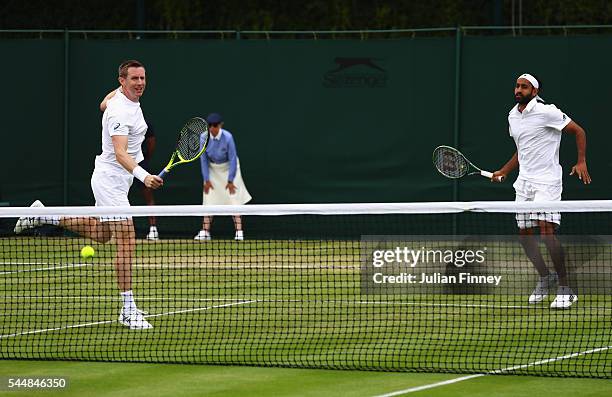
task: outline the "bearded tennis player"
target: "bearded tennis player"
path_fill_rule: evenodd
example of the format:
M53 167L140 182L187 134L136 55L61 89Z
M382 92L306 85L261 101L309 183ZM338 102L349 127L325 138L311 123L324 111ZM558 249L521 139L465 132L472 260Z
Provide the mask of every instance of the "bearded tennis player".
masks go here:
M542 82L531 74L522 74L517 78L514 90L516 105L509 111L508 119L510 136L514 139L517 150L510 160L499 170L493 173L492 182L498 182L496 178L501 176L505 177L518 166L519 174L513 186L516 194L515 201L560 201L562 192L562 168L559 162L559 151L562 133L575 135L577 150L577 162L572 168L570 175L575 175L585 184L591 183L586 161L586 135L584 129L553 104L547 104L539 95L542 89ZM561 216L559 212L539 213L517 213L516 218L521 244L528 258L532 262L540 277L528 300L529 304L536 304L545 300L554 286L558 285L556 296L550 306L554 309L566 309L579 299L568 283L564 251L555 234L561 223ZM537 236L538 231L552 260L556 272L550 272L540 251Z

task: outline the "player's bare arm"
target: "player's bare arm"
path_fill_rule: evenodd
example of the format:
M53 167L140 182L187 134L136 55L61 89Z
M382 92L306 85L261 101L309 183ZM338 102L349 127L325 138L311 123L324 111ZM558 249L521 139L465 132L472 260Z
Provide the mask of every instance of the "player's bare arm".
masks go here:
M577 162L572 168L570 175L575 175L586 184L591 184L591 178L588 171L586 160L586 134L583 128L572 120L563 130L563 132L575 135L577 151Z
M519 167L518 158L518 152L515 152L511 159L499 170L494 172L491 181L494 182L500 182L506 178L508 174L514 170ZM500 177L502 177L500 181Z
M112 98L113 98L116 93L117 89L114 89L106 95L102 102L100 103L99 107L102 112L103 112L106 110L107 106L107 102ZM121 89L121 87L117 88L120 89Z
M155 136L151 136L145 139L145 143L147 150L146 158L148 159L152 158L153 155L156 147L156 138Z
M123 135L114 135L112 138L116 159L128 172L133 173L134 169L139 166L132 157L127 153L128 137ZM163 179L155 175L147 175L143 182L147 188L157 189L163 185Z

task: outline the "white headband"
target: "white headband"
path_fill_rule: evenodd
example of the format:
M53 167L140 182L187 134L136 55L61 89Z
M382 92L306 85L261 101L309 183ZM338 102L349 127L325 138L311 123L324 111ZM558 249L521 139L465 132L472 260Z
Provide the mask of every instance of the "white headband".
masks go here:
M533 76L530 74L529 74L526 73L521 75L517 78L523 78L527 80L531 83L534 88L539 89L539 83L537 79Z

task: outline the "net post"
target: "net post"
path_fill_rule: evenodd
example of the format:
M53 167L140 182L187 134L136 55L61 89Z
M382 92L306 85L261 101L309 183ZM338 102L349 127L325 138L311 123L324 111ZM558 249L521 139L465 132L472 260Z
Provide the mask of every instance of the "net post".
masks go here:
M68 142L69 138L69 65L70 58L69 45L69 30L65 28L64 33L64 90L63 101L63 204L64 206L68 205L68 194L69 172L69 146Z
M460 133L460 100L461 60L461 47L462 43L461 38L461 27L457 25L455 32L455 85L454 108L453 143L454 147L459 149ZM456 178L453 182L453 194L452 201L459 201L459 182ZM456 235L457 231L457 215L452 215L453 229L453 235Z

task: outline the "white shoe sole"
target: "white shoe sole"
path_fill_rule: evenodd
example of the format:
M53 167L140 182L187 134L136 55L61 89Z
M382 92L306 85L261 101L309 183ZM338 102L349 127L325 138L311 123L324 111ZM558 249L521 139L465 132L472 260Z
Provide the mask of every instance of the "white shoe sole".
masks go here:
M144 324L140 325L129 325L129 329L132 330L137 330L152 329L153 327L150 323L146 322Z
M19 234L26 230L39 226L38 224L33 224L34 222L31 217L20 217L16 223L14 230L14 234ZM36 207L44 207L44 204L40 200L36 200L29 206L33 208Z
M544 294L546 295L533 295L529 297L529 301L528 299L529 304L536 304L541 302L545 300L548 296L548 294Z
M153 327L144 317L140 323L132 324L132 322L128 320L127 321L127 316L124 315L122 310L119 317L118 322L132 330L152 329Z
M578 301L578 297L575 295L571 295L569 299L564 299L560 300L559 301L557 297L551 304L550 307L552 309L566 309L571 307L574 303Z

